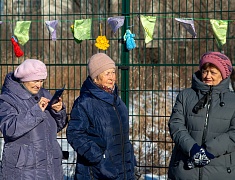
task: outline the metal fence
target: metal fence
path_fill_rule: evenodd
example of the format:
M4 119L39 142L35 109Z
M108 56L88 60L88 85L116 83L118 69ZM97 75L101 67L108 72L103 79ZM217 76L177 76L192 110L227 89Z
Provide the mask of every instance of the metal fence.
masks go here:
M0 0L1 21L0 30L0 84L3 84L6 73L10 72L26 58L36 58L45 62L49 70L49 76L44 86L52 92L66 84L66 90L63 97L69 115L74 100L79 94L80 88L87 75L87 60L91 55L100 51L106 53L112 57L118 67L118 84L121 97L129 109L130 121L130 135L134 148L137 161L137 166L142 175L141 179L166 179L167 170L173 145L169 135L167 123L177 94L180 90L190 86L192 73L198 69L198 61L201 54L209 50L224 51L234 63L235 52L233 40L234 35L235 4L230 0L112 0L65 0L61 1L51 0ZM20 48L24 51L24 56L17 58L14 53L10 39L13 34L18 21L31 21L29 32L29 41ZM57 137L64 151L70 151L70 156L68 160L63 160L65 179L72 179L76 160L76 155L67 142L64 129ZM71 27L76 19L91 19L91 38L78 43L74 39ZM210 19L225 20L228 24L226 43L221 47L217 47L216 36L210 24ZM156 17L152 41L145 43L146 32L141 22L141 15ZM114 34L107 22L108 17L125 16L124 24ZM195 39L175 18L192 18L197 35ZM128 51L122 37L129 28L134 35L136 47ZM98 50L95 46L96 38L100 35L105 35L109 41L110 47L105 51ZM58 24L56 28L56 41L53 41L44 22L58 19Z

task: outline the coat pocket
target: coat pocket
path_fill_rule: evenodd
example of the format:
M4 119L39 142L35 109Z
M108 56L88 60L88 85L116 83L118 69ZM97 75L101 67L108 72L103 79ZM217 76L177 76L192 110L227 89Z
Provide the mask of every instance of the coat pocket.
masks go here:
M33 147L29 146L30 145L22 144L24 145L20 146L20 150L17 163L16 166L17 167L21 169L24 167L27 168L34 168L36 165L36 161L34 153L34 151Z
M4 166L10 167L11 168L15 168L18 161L18 159L20 152L20 146L16 146L15 144L9 143L5 145L3 152L3 162Z
M6 147L5 147L3 155L3 159L6 163L4 164L9 167L16 167L20 169L25 168L23 167L31 168L29 167L33 167L36 165L35 161L35 157L33 152L33 148L32 147L25 144L21 145L16 144L12 144Z
M106 150L104 155L102 159L99 164L95 165L91 167L92 175L97 179L107 180L110 179L117 179L118 177L118 172L114 164L113 163L111 158L107 152Z

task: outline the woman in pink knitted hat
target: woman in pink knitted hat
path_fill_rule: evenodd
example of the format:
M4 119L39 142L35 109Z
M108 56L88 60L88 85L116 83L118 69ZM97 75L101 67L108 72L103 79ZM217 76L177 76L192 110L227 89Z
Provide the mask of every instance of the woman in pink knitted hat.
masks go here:
M52 96L47 90L42 87L44 81L47 77L47 71L46 66L42 61L33 59L27 59L18 66L12 74L12 72L6 75L0 97L0 129L3 135L5 144L4 145L2 160L2 171L4 180L31 180L35 179L52 180L63 180L62 161L62 152L57 140L57 132L61 131L65 126L67 121L66 111L61 98L60 98L58 103L56 103L51 106L48 105Z
M103 53L97 53L90 58L88 66L89 75L83 84L80 92L80 96L75 100L71 113L71 117L67 129L67 137L68 141L77 153L77 161L75 175L75 180L135 180L134 171L135 160L133 148L129 139L129 124L128 111L125 104L118 95L118 90L116 84L116 70L114 61L110 57Z
M184 90L179 93L168 124L171 136L175 145L172 154L171 161L169 166L168 177L169 180L203 179L212 180L226 179L227 180L233 180L235 176L235 94L229 90L230 78L232 70L232 65L230 59L225 55L219 52L208 52L203 54L199 63L199 71L193 74L192 83L192 87Z

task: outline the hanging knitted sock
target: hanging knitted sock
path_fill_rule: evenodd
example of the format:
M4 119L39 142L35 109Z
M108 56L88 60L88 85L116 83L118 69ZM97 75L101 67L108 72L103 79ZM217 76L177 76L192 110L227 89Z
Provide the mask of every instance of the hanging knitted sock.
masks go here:
M16 57L20 57L23 56L24 53L23 52L20 48L20 47L17 40L13 35L11 39L11 40L14 50Z

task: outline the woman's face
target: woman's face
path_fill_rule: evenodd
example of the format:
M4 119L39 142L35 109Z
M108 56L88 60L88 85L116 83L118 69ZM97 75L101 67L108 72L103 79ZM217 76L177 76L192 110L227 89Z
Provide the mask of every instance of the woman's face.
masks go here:
M207 67L207 69L202 69L202 82L206 83L208 85L214 85L214 86L219 84L223 79L221 73L217 68L213 67Z
M112 89L114 86L116 79L116 72L114 68L110 68L112 69L109 69L103 72L94 79L94 82L100 85L105 86Z
M41 88L43 84L44 80L34 80L36 81L31 81L23 82L24 87L31 93L33 94L37 94Z

